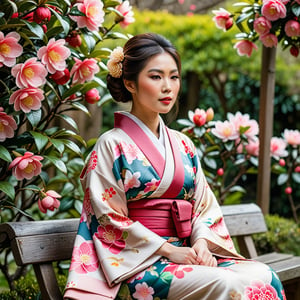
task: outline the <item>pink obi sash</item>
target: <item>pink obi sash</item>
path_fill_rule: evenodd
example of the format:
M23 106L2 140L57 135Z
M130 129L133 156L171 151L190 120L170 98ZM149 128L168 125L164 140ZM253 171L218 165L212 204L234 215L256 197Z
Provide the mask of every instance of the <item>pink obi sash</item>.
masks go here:
M192 204L186 200L176 199L147 199L143 200L139 200L128 203L128 211L129 217L134 221L138 221L146 227L161 236L177 236L180 238L185 238L190 236L192 228L191 227Z

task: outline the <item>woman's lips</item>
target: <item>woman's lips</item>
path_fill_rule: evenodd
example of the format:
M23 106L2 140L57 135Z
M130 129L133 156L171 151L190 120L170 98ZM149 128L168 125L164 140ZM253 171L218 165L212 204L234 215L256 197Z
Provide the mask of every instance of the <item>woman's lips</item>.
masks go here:
M167 105L167 104L171 104L170 103L172 100L173 99L169 97L165 97L167 98L160 99L160 102Z

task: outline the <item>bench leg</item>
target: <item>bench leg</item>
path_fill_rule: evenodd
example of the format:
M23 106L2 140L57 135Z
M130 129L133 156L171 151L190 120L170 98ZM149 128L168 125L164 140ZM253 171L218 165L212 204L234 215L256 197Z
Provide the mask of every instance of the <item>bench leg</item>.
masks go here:
M299 278L297 279L291 280L283 283L284 288L286 295L286 299L289 300L299 300L300 298L300 280Z
M42 299L45 300L62 300L63 298L62 294L58 286L58 285L53 267L52 263L46 263L42 264L33 264L34 269L37 280L41 291Z

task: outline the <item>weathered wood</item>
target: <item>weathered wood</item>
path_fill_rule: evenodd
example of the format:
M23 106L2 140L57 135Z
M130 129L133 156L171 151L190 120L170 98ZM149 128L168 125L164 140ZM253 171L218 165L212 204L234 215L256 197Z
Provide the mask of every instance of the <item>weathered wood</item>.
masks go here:
M276 50L275 46L271 48L263 46L262 56L261 75L260 100L259 109L260 107L259 116L259 162L257 184L257 197L258 201L257 203L261 208L263 213L266 214L269 212L270 196L271 168L270 145L270 141L273 134L274 97L275 85Z

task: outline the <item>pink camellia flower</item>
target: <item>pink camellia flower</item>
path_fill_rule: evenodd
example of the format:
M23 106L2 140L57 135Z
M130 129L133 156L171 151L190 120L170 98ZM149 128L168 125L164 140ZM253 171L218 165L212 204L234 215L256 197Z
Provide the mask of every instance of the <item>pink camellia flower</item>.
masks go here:
M53 37L52 39L50 39L47 45L40 48L37 53L37 56L46 67L49 73L53 74L57 71L61 71L65 70L66 66L66 59L70 56L71 52L70 49L65 46L64 47L65 41L64 39L60 39L56 41Z
M70 268L70 270L74 270L77 273L81 274L85 274L90 272L94 272L98 269L99 265L99 261L97 255L93 242L87 242L89 241L81 243L79 246L75 246L74 249L71 263Z
M34 57L29 59L22 64L18 64L13 67L11 71L12 75L16 78L16 84L19 88L32 87L39 87L44 84L45 84L46 81L47 71L44 65L36 60L38 59Z
M245 131L242 133L249 139L255 139L255 137L258 133L259 132L259 128L258 124L256 120L251 120L248 114L242 114L239 112L238 112L234 115L230 113L228 115L228 120L235 125L236 130L240 133L241 133L242 128L245 128L250 127Z
M222 8L219 10L215 10L211 11L216 15L213 17L213 21L215 22L217 28L222 29L225 31L231 28L233 24L233 20L230 13L226 10Z
M216 121L215 126L216 127L211 129L212 134L219 138L224 142L228 141L229 140L235 140L239 138L239 133L236 129L234 124L226 120L224 122L220 121Z
M44 95L43 90L42 90L38 88L34 88L28 87L30 88L26 88L15 91L10 97L9 102L9 104L14 104L14 108L17 112L18 111L22 110L23 112L28 113L32 110L38 110L41 106L41 101L44 100Z
M237 53L241 56L245 55L249 57L251 56L253 49L257 50L258 48L255 43L252 42L248 40L244 40L237 42L234 46L235 49L237 49Z
M288 152L286 150L287 143L286 142L284 139L275 137L273 137L271 138L270 147L270 153L272 157L278 160L282 157L284 157L288 156Z
M98 226L97 231L98 232L93 235L100 240L104 248L108 248L108 249L111 253L116 254L120 253L125 247L126 243L123 237L123 231L111 225L106 225L105 227L101 226Z
M12 169L12 173L16 178L18 180L29 179L40 174L42 165L40 161L41 160L43 160L43 157L38 155L34 155L33 153L27 151L23 156L16 157L11 163L8 168L8 169Z
M262 11L262 15L266 17L268 20L273 21L277 20L286 16L286 7L281 0L264 0L263 2Z
M70 18L76 22L77 22L78 27L81 28L87 27L90 31L97 31L102 24L104 20L104 16L105 14L103 10L103 5L102 1L96 0L84 0L80 2L78 2L73 6L78 8L78 10L84 14L84 16L70 16Z
M263 35L269 33L270 30L272 26L271 22L269 20L262 16L254 20L254 25L253 23L254 29L259 35Z
M274 34L268 33L270 34L267 34L260 36L259 40L263 43L264 46L267 47L271 48L273 47L277 47L278 41L278 39L276 35Z
M132 10L132 5L131 7L129 1L125 0L127 1L124 1L119 5L116 7L116 9L122 16L123 17L118 16L117 19L123 29L124 28L128 26L128 25L134 22L135 22L134 14Z
M197 108L196 110L195 108L195 112L189 111L189 118L195 125L200 127L204 125L206 122L207 114L205 110Z
M33 20L38 24L39 24L45 21L49 21L51 18L51 12L49 8L48 7L44 7L40 6L34 11L33 16Z
M74 57L75 63L72 68L70 74L73 78L73 84L78 83L83 83L86 81L91 81L93 78L95 74L99 72L99 67L96 60L92 58L88 58L83 61L80 60Z
M255 139L257 140L250 140L248 144L244 146L246 151L249 155L258 157L259 155L259 139Z
M7 115L2 107L0 107L0 142L2 142L7 138L12 138L14 135L14 130L18 129L17 128L17 126L16 122L12 116Z
M10 67L11 67L16 64L16 57L20 56L22 54L23 50L22 46L18 43L20 36L19 34L15 32L11 32L4 36L4 35L0 30L0 68L4 65Z
M294 20L290 20L285 24L285 28L284 29L287 36L292 37L296 37L300 35L300 23Z
M99 91L95 88L92 89L86 92L85 97L86 102L91 103L89 104L94 104L98 102L100 99Z
M70 73L68 69L66 68L62 71L57 71L49 77L52 78L55 82L55 83L59 85L63 85L67 83L69 81L70 77Z
M54 209L59 207L60 205L58 198L61 198L61 195L56 192L52 190L48 190L47 192L43 193L43 198L38 200L38 206L40 210L42 213L46 213L48 211L46 210L54 211Z
M295 147L300 145L300 131L298 130L291 130L285 129L283 134L284 138L288 144Z

